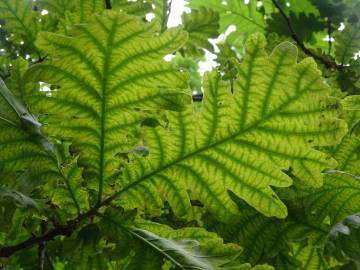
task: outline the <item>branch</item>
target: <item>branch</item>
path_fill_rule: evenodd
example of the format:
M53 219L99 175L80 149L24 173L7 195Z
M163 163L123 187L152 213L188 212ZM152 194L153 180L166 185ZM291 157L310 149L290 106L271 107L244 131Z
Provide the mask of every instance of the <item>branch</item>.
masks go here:
M40 270L44 270L45 258L46 250L46 246L44 241L39 243L38 252L38 269ZM44 220L41 224L41 233L45 233L46 229L46 223Z
M332 28L331 23L332 23L330 18L327 18L328 34L328 52L329 56L331 53L332 44L331 40L332 32Z
M30 247L34 245L39 244L39 253L40 251L40 245L44 245L45 248L45 242L52 240L58 236L70 236L74 231L80 227L80 222L85 219L98 215L98 211L100 208L111 204L111 202L117 198L121 193L128 189L128 187L122 190L115 193L111 196L107 198L100 203L96 205L91 209L89 211L79 215L77 218L69 221L64 225L60 225L56 226L45 233L39 236L35 236L23 242L13 246L6 247L0 248L0 257L9 257L13 254L19 251ZM191 200L191 204L194 206L202 207L204 206L201 201L195 200ZM43 249L44 253L46 255L45 249Z
M284 19L287 25L293 39L306 55L310 56L319 61L323 64L328 68L341 68L344 66L340 65L339 65L335 62L327 59L315 54L305 46L303 42L298 35L295 30L291 22L289 17L288 17L283 9L276 0L272 0L272 1L276 8L277 8Z
M40 236L30 238L27 240L23 242L13 246L5 247L0 249L0 257L8 257L20 250L25 249L34 245L42 243L46 241L52 240L54 237L62 235L68 236L71 235L72 231L73 231L75 226L72 222L70 222L65 225L61 225L54 228L50 230L46 233Z
M15 253L19 251L30 247L34 245L43 243L52 240L58 236L70 236L73 232L75 230L80 227L80 222L85 219L93 216L97 213L98 209L112 201L112 200L109 201L108 199L103 201L103 203L97 205L84 214L80 214L77 218L69 221L64 225L60 225L56 226L45 233L39 236L35 236L28 239L20 243L13 246L6 247L0 248L0 257L8 257Z
M49 266L51 270L55 270L54 266L53 265L51 257L48 253L48 252L45 251L46 258Z
M163 33L166 29L169 16L171 11L172 1L173 0L163 0L163 14L162 27L162 31Z

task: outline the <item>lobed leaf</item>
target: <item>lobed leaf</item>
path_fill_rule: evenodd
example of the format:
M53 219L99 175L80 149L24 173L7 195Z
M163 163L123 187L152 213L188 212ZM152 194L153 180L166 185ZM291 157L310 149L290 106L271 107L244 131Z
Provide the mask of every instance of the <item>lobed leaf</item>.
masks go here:
M360 4L356 4L354 8L354 15L356 19L353 20L353 22L347 22L343 31L338 33L335 37L335 49L336 49L335 53L336 59L340 64L345 65L350 64L351 68L358 70L358 66L360 65L359 60L353 61L354 55L359 51L360 45L360 14L359 10Z
M325 154L313 148L313 146L331 145L339 141L346 131L346 124L341 120L335 118L334 109L328 108L323 100L329 90L312 60L306 59L300 63L296 62L297 47L287 42L278 46L269 57L265 52L265 38L261 35L253 35L247 42L246 48L247 54L239 68L239 75L234 84L234 94L231 94L229 84L220 80L220 76L213 72L205 75L205 90L201 113L198 119L191 109L179 112L168 113L169 125L165 127L150 128L146 130L146 143L151 151L147 158L138 158L124 171L123 178L129 183L119 194L121 200L127 201L132 200L135 205L144 205L143 197L156 190L167 200L178 215L183 215L189 211L189 198L201 200L207 208L223 220L228 220L238 211L228 195L229 189L265 215L283 218L287 215L286 207L278 198L271 187L288 187L293 181L281 170L290 169L305 185L317 187L321 186L323 177L321 172L326 168L333 167L336 163Z
M219 13L220 19L220 32L225 32L231 25L235 26L235 31L230 34L227 39L232 45L241 45L246 37L251 34L258 32L264 33L266 29L266 23L263 15L259 11L257 5L257 1L250 1L246 4L244 1L230 0L226 1L218 0L207 0L205 6L204 1L200 0L188 0L189 6L192 8L200 8L204 6L215 11Z
M324 184L320 189L306 190L304 195L300 195L304 202L304 206L311 219L317 222L322 222L328 215L330 218L331 224L335 224L346 216L353 213L359 212L360 208L360 183L359 178L346 172L336 171L329 173L325 178Z
M73 33L71 37L50 33L40 33L37 45L50 53L49 61L33 67L27 75L34 80L39 80L61 87L49 96L38 95L33 102L39 112L49 114L47 132L53 136L71 139L73 150L79 154L79 164L84 167L88 187L99 191L99 201L104 190L108 193L119 173L122 161L117 155L126 152L136 139L132 133L146 117L146 111L163 108L174 110L182 108L185 100L191 98L185 91L187 75L176 70L173 65L162 60L163 56L179 48L186 39L186 34L178 28L171 29L158 36L156 24L146 24L136 17L120 12L107 12L100 16L94 16L90 23L73 26ZM63 58L69 59L64 63Z

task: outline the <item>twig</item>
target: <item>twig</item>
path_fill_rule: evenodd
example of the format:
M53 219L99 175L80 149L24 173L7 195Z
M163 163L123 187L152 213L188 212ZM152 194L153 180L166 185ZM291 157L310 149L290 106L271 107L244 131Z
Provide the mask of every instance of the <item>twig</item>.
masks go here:
M5 247L0 249L0 257L8 257L17 252L21 250L46 241L52 240L54 237L62 235L71 235L72 232L75 226L72 222L68 223L68 224L55 227L44 234L39 236L30 238L27 240L16 245L12 246Z
M80 214L77 218L69 221L64 225L58 225L39 236L35 236L28 239L18 244L11 246L0 248L0 257L8 257L17 252L24 249L31 247L31 246L52 240L58 236L70 236L73 232L75 230L80 227L80 222L85 219L93 216L97 213L98 209L105 205L109 204L113 199L108 198L101 203L97 205L84 214Z
M45 251L45 253L48 264L49 265L51 270L55 270L54 266L52 262L51 256L49 255L47 251Z
M46 248L45 243L44 241L39 243L38 252L38 269L40 270L44 270L45 256ZM41 224L41 232L42 234L45 233L46 229L46 223L44 220Z
M163 0L163 15L162 28L162 32L165 31L170 13L171 12L172 0Z
M105 0L105 3L106 9L112 9L111 1L109 0Z
M335 62L324 58L320 56L315 54L305 46L303 42L298 35L295 30L289 18L283 9L276 0L272 0L272 1L276 8L277 8L284 19L287 25L292 37L296 43L302 50L304 53L310 56L319 61L323 64L328 68L341 68L344 66L340 65L339 65Z
M45 256L45 242L41 242L39 245L38 250L38 269L40 270L44 270Z
M331 38L332 34L332 30L331 23L332 23L330 18L327 18L328 34L328 52L329 56L331 53L332 43Z
M75 219L69 221L64 225L60 225L56 226L48 231L39 236L34 236L16 245L0 248L0 257L8 257L15 253L19 251L30 247L34 245L43 243L45 246L45 242L52 240L58 236L70 236L74 231L80 227L80 222L85 219L90 218L98 214L98 210L102 207L110 205L112 201L116 199L121 193L121 191L115 193L111 196L107 198L100 203L96 205L86 213L81 214ZM193 206L203 207L202 202L195 200L190 200ZM45 255L47 256L44 248Z

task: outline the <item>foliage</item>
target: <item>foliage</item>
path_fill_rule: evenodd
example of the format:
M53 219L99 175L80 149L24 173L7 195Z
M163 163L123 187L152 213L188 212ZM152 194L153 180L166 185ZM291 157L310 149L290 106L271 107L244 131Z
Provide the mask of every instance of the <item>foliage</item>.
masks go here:
M173 0L130 1L124 0L36 0L0 0L0 269L233 269L243 270L300 269L360 269L360 156L360 115L359 76L359 1L315 0L294 1L272 0L255 1L186 0L192 12L182 14L182 26L167 28ZM209 53L216 55L216 68L204 74L198 68Z

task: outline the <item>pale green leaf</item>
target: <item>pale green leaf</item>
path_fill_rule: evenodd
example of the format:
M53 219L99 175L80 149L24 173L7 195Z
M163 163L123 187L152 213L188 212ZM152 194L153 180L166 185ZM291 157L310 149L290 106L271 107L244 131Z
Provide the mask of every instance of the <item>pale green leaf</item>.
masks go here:
M47 192L53 204L57 206L64 211L73 215L79 214L82 210L84 212L89 209L88 194L86 190L83 186L83 181L81 173L81 169L77 165L77 161L76 159L69 164L64 165L62 170L63 176L63 181L59 181L57 184L52 183L49 185L47 185Z
M304 185L317 187L321 186L323 181L322 171L326 168L333 168L336 163L325 154L311 147L330 145L339 142L346 131L346 123L336 118L336 109L326 106L326 96L329 90L311 58L297 63L297 48L288 42L280 44L269 57L264 50L266 43L263 35L253 35L248 41L246 46L247 54L239 68L239 75L234 84L234 94L230 93L230 84L220 80L220 76L214 72L206 74L204 84L204 96L201 115L194 114L191 108L181 112L168 112L169 125L166 127L148 128L145 142L149 146L150 154L147 158L136 158L122 175L129 185L119 192L120 200L149 203L142 198L151 190L158 190L162 197L167 200L178 215L184 215L190 210L189 198L197 199L204 203L205 207L222 219L227 221L238 211L228 195L228 189L267 216L285 217L287 213L286 207L279 199L271 187L287 187L293 182L282 170L290 168Z
M308 16L312 14L312 15L319 16L319 11L315 5L310 1L312 0L303 0L299 1L295 0L280 0L279 3L287 14L289 15L290 11L294 14L298 15L301 13L308 15ZM266 14L269 15L272 13L278 13L278 9L273 5L272 0L263 0L263 5L265 9Z
M238 45L243 43L244 37L250 34L257 32L265 32L266 27L266 23L263 15L258 9L257 5L258 1L252 0L247 4L243 1L233 0L221 1L223 0L208 0L205 2L202 0L188 0L189 6L192 8L198 8L205 7L213 10L219 13L220 19L220 31L224 33L230 25L234 25L236 27L236 31L232 33L228 38L230 43Z
M301 267L291 268L289 269L304 270L325 270L330 269L328 264L323 255L323 251L322 248L317 248L313 246L309 245L299 244L295 244L294 247L293 253L293 257L300 262L301 262Z
M10 33L14 34L14 39L18 41L25 40L31 43L35 40L38 29L37 30L36 15L33 9L33 1L13 0L0 0L0 18L5 20L5 28Z
M337 171L333 172L329 172L325 179L324 185L318 189L309 190L305 191L304 195L299 194L302 198L303 196L304 206L309 216L309 218L317 222L322 222L329 215L332 224L334 224L342 219L346 216L360 211L360 183L359 178L348 173Z
M153 250L160 254L165 258L169 260L179 269L193 269L204 270L227 269L220 266L230 259L224 259L229 255L219 252L222 244L217 241L213 242L211 241L207 243L205 247L199 248L199 244L197 241L189 239L188 241L186 238L186 232L182 236L183 239L176 240L171 238L164 238L145 230L137 228L131 229L131 234ZM232 250L228 248L232 257L237 254L235 246ZM196 236L196 229L193 229L194 236ZM146 264L146 261L142 261L141 264ZM209 248L211 244L213 249ZM204 250L209 252L205 254ZM146 268L137 268L140 269L148 269ZM180 229L178 233L182 233Z
M202 7L194 10L188 14L183 12L182 19L183 25L185 30L189 33L189 37L188 41L183 48L187 54L194 55L200 55L204 54L203 48L209 51L214 52L213 45L209 42L209 38L215 38L219 35L218 31L219 25L219 14L213 10Z
M354 8L355 15L353 15L358 17L354 21L356 22L346 22L344 31L338 32L335 36L335 46L336 52L335 51L336 59L339 63L344 65L349 64L354 57L355 53L359 52L360 44L360 14L359 10L360 4L357 4ZM354 63L350 63L353 65L359 65L359 59Z
M31 79L43 81L60 87L49 96L40 95L33 97L38 112L49 114L47 130L51 135L72 140L72 146L79 155L79 164L85 167L83 174L86 176L89 187L98 191L100 199L104 190L107 194L116 179L123 161L117 154L126 153L137 139L132 133L146 117L146 110L162 108L173 110L181 109L190 98L186 91L187 83L187 75L178 71L174 65L163 61L163 57L180 47L186 40L186 33L179 28L170 29L158 36L156 24L143 23L141 19L122 12L113 12L109 11L100 16L94 16L89 24L74 25L71 37L50 33L41 33L37 42L39 47L49 52L49 60L32 68L28 75ZM68 59L65 63L64 58Z
M342 139L341 143L336 146L332 152L334 157L338 162L338 168L339 170L351 173L355 175L360 175L360 160L359 156L360 144L360 139L356 136L348 134Z
M345 97L342 101L342 104L344 108L344 110L353 110L360 111L360 96L358 95L351 95L353 96L349 96Z

